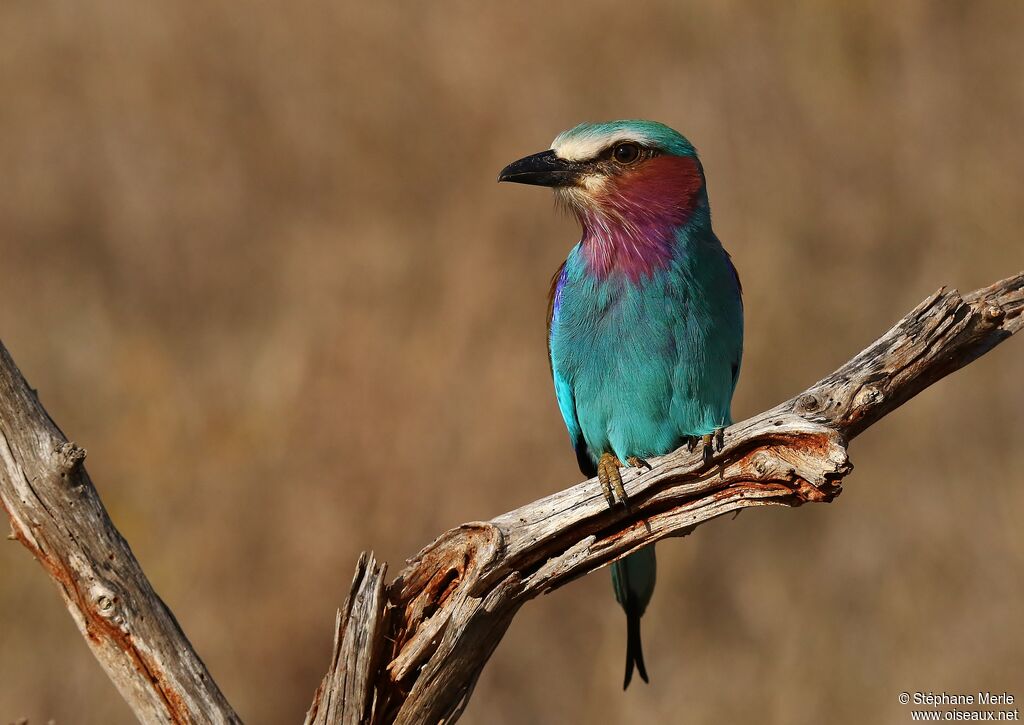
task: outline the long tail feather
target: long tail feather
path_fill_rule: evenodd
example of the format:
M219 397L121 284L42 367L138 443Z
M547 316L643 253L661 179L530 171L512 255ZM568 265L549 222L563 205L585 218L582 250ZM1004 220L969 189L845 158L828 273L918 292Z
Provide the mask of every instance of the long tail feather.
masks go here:
M633 672L635 666L641 678L646 683L650 683L646 670L643 656L640 623L641 617L639 613L633 612L627 614L627 632L626 665L623 689L627 689L631 681Z
M628 688L635 668L644 682L649 682L643 656L640 620L646 609L654 589L656 574L656 560L653 545L632 554L621 560L613 563L611 567L612 581L616 596L627 617L627 631L626 664L623 689Z

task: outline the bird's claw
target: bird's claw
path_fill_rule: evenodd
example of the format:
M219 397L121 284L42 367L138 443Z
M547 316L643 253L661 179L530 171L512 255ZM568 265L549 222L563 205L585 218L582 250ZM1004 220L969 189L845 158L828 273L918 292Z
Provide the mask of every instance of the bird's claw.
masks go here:
M710 461L715 452L721 452L724 448L724 432L725 428L720 426L715 428L712 432L699 436L686 436L686 444L689 452L694 452L699 441L702 454L705 463Z
M628 509L628 501L622 481L619 469L622 465L620 460L613 454L605 452L598 461L598 477L606 500L610 508L616 504L616 496Z
M614 507L617 501L628 509L629 501L622 481L620 469L623 463L613 454L605 452L598 461L598 477L605 498L610 508ZM629 466L651 470L652 466L645 460L637 456L631 456L626 459Z
M637 456L631 456L627 458L627 462L631 467L640 468L645 468L649 471L653 469L650 463L644 459Z

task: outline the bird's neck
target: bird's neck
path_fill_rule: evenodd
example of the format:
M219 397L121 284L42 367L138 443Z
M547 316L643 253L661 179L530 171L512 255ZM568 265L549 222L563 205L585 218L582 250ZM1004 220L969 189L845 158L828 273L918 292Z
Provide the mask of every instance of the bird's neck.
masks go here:
M584 202L572 205L583 229L581 251L589 274L599 280L621 277L635 283L652 276L684 253L686 240L698 238L711 229L702 173L698 161L691 157L662 156L651 160L636 172L611 179L601 188L590 194Z

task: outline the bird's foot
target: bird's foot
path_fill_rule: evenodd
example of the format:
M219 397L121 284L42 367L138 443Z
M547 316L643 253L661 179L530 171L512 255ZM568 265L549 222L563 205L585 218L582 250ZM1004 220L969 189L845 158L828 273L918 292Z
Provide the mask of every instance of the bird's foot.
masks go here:
M604 495L609 507L614 507L617 498L628 510L629 506L628 498L623 485L620 470L622 463L614 454L605 452L598 461L598 476ZM645 460L637 456L631 456L625 460L630 467L651 469L653 467Z
M653 469L649 462L642 458L637 456L631 456L627 458L627 462L631 467L640 468L645 468L649 471Z
M622 481L620 472L621 462L613 453L604 452L598 462L598 477L605 498L610 508L615 506L616 497L628 508L628 501Z
M686 436L687 450L693 452L699 443L701 447L701 451L705 462L709 462L715 452L721 452L724 448L724 427L717 427L710 433L699 436Z

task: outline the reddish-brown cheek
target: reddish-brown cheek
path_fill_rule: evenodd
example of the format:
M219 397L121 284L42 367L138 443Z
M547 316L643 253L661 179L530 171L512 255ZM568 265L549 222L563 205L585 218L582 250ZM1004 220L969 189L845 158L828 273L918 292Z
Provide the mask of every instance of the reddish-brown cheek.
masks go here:
M651 211L656 212L661 209L674 212L688 217L696 202L698 193L704 184L699 162L694 157L659 156L641 163L635 168L615 178L607 197L619 196L632 202L642 204Z

